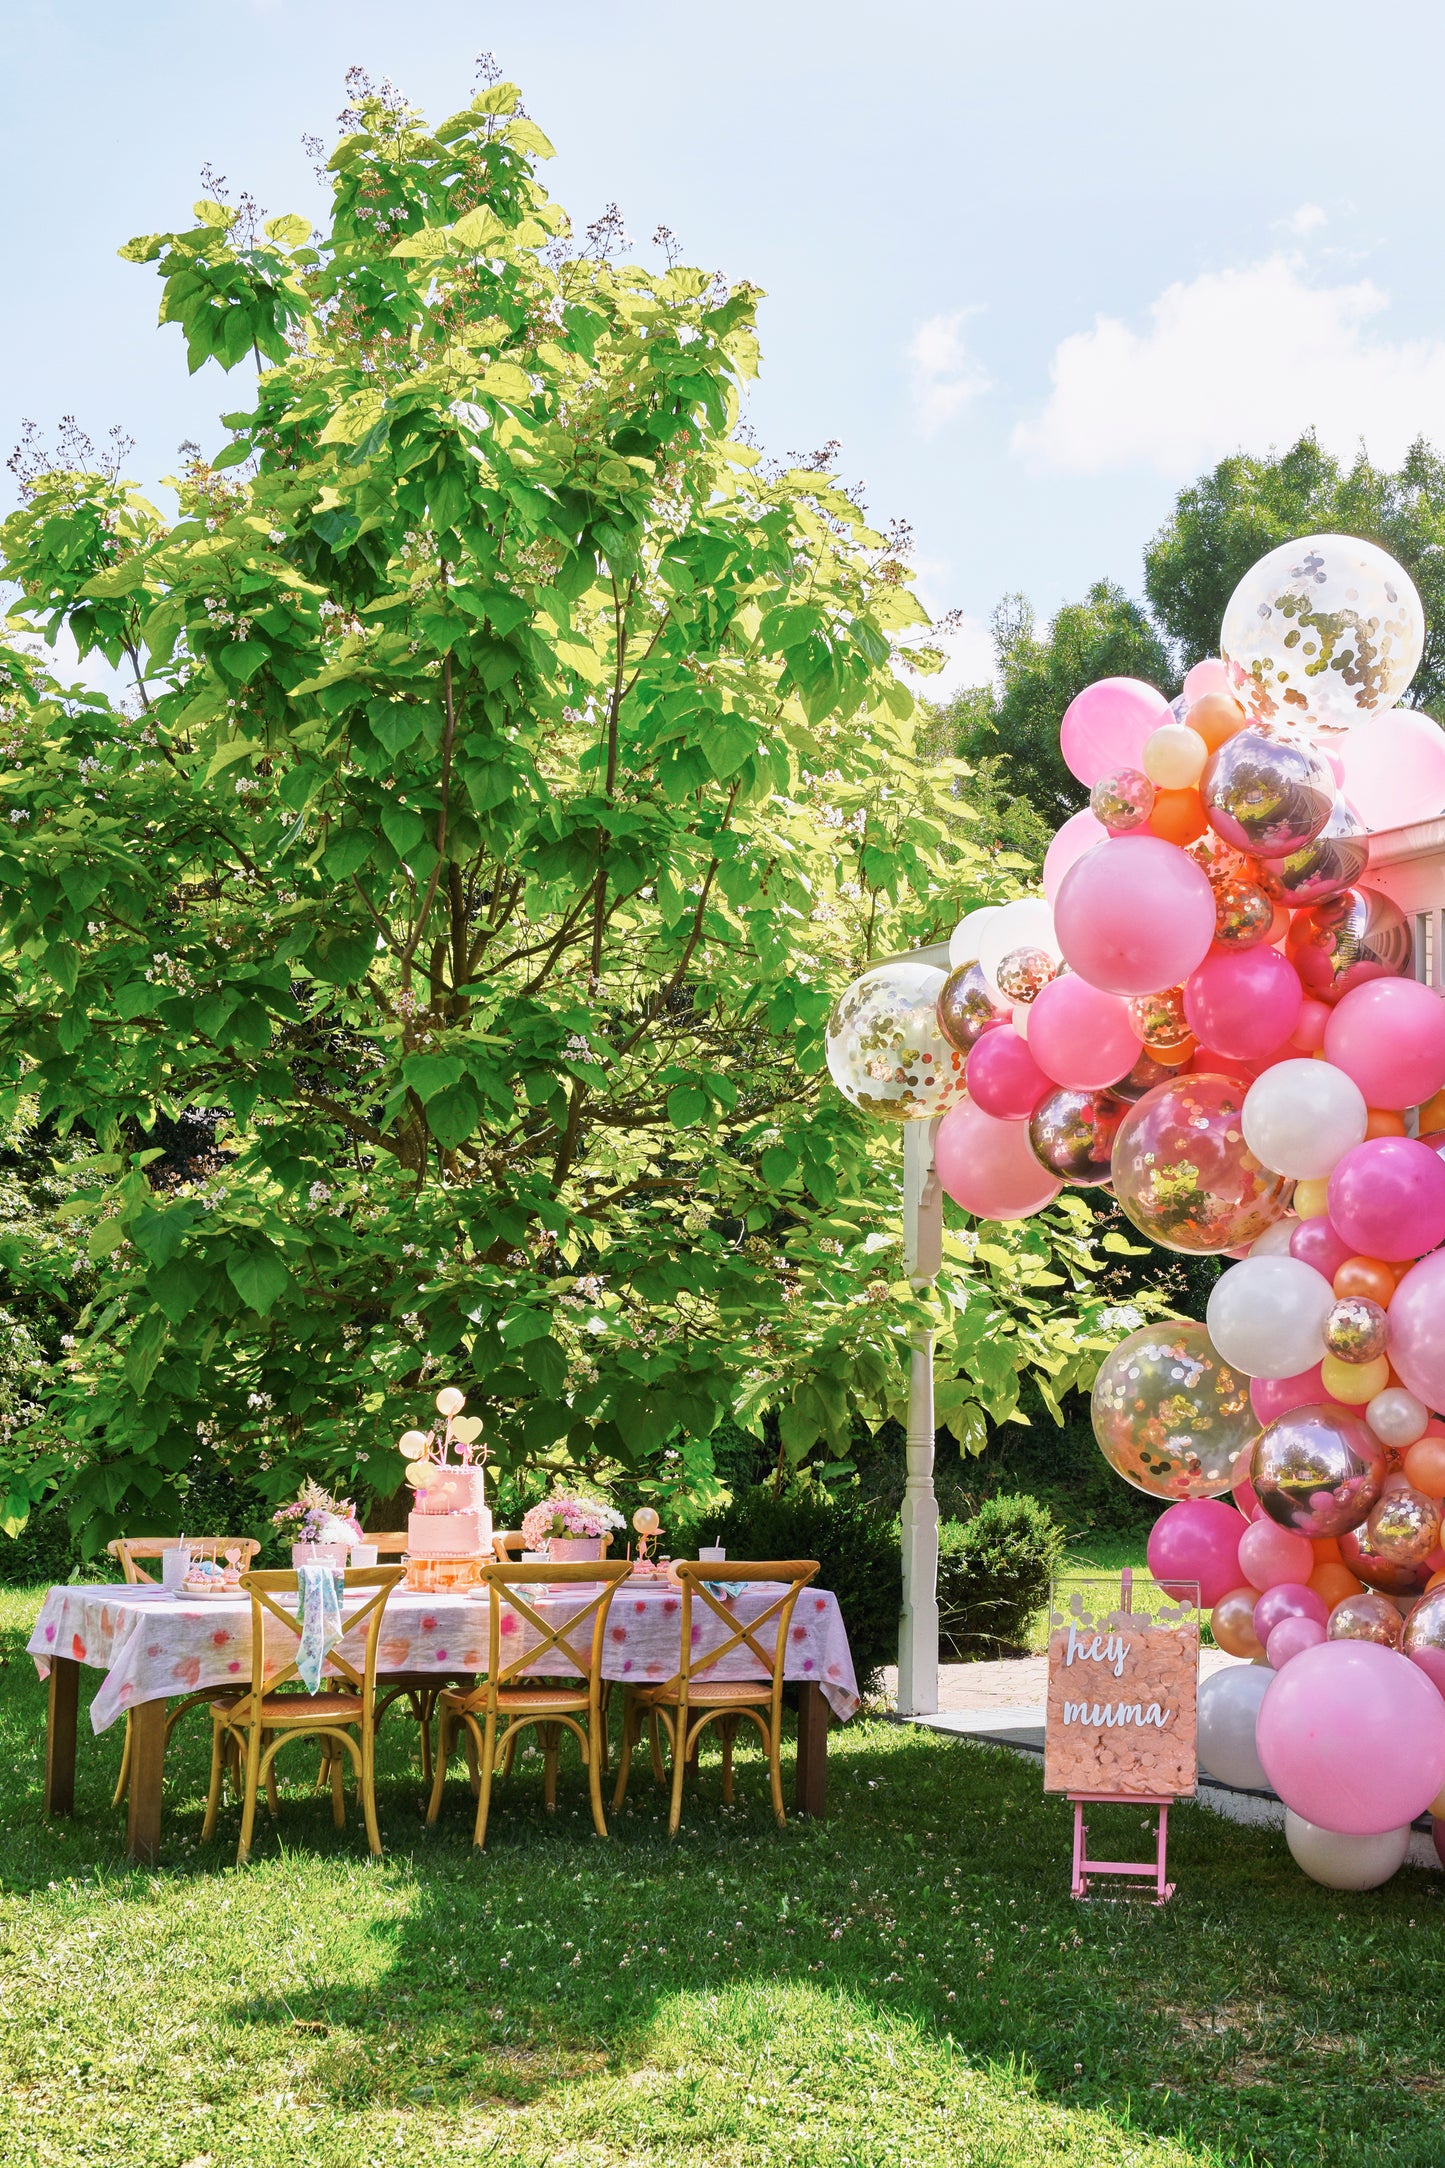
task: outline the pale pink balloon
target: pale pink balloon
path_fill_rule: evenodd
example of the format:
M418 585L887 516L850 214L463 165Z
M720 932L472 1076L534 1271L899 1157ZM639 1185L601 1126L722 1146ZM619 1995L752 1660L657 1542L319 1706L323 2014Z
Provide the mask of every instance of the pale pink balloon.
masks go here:
M969 1095L986 1114L1002 1120L1025 1120L1050 1089L1051 1080L1040 1067L1026 1042L1011 1025L982 1034L968 1054L965 1074Z
M1324 1046L1327 1060L1354 1079L1370 1107L1399 1111L1423 1103L1445 1084L1445 1001L1431 989L1410 978L1391 978L1368 981L1351 989L1334 1005L1325 1029Z
M1140 767L1144 744L1154 730L1173 718L1168 701L1157 689L1138 679L1112 676L1085 687L1068 706L1059 731L1063 758L1073 775L1088 787L1113 768Z
M1435 1251L1415 1264L1398 1283L1389 1305L1389 1360L1405 1388L1428 1407L1445 1410L1445 1335L1441 1322L1445 1315L1445 1251Z
M1367 727L1348 732L1340 749L1344 791L1368 829L1374 832L1432 818L1445 809L1445 731L1421 710L1398 708L1372 717Z
M1062 1184L1044 1170L1031 1150L1026 1122L994 1119L969 1098L952 1106L939 1124L934 1143L935 1168L944 1191L965 1210L984 1219L1007 1220L1031 1216L1058 1196Z
M1308 1538L1265 1518L1251 1523L1241 1537L1239 1563L1246 1581L1262 1592L1280 1583L1305 1583L1314 1568L1314 1554Z
M1047 848L1042 868L1042 885L1046 899L1052 904L1066 872L1085 853L1108 839L1108 833L1089 808L1085 807L1069 817L1055 833Z
M1302 1053L1313 1053L1323 1047L1325 1031L1332 1010L1329 1005L1310 996L1305 996L1302 1000L1298 1019L1290 1037L1290 1045Z
M1228 669L1224 662L1217 658L1205 658L1191 667L1183 679L1182 690L1185 699L1192 704L1209 694L1220 693L1235 697Z
M1296 1026L1303 997L1299 977L1292 964L1271 947L1239 951L1217 950L1206 956L1184 985L1185 1020L1200 1042L1238 1060L1258 1061L1280 1047Z
M1063 877L1054 905L1055 934L1071 970L1102 991L1125 996L1148 994L1182 982L1201 964L1213 940L1216 914L1213 892L1203 870L1178 847L1159 838L1135 835L1110 839L1078 860Z
M1029 1009L1028 1049L1039 1066L1056 1084L1074 1090L1094 1090L1116 1083L1130 1070L1138 1056L1141 1041L1125 1001L1070 973L1044 985Z
M1288 1807L1319 1826L1348 1834L1370 1834L1401 1828L1427 1807L1445 1782L1445 1702L1427 1677L1399 1652L1364 1640L1329 1640L1301 1653L1273 1678L1260 1705L1256 1731L1257 1750L1271 1785Z
M1266 1660L1270 1668L1278 1673L1288 1662L1309 1648L1320 1645L1326 1638L1326 1627L1311 1617L1291 1615L1284 1618L1272 1628L1265 1641Z

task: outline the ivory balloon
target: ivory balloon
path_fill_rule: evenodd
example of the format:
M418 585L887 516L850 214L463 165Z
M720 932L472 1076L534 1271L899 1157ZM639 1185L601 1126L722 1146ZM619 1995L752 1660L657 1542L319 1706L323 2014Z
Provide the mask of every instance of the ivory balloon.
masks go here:
M1269 1781L1257 1750L1256 1733L1259 1710L1277 1674L1264 1666L1255 1663L1219 1670L1199 1684L1197 1704L1197 1740L1200 1771L1231 1787L1261 1791L1269 1789Z
M1211 1339L1225 1361L1252 1377L1287 1378L1309 1369L1325 1354L1324 1327L1334 1301L1332 1288L1322 1275L1291 1257L1249 1257L1222 1274L1211 1292L1205 1313Z
M1326 1888L1349 1891L1364 1891L1381 1886L1397 1872L1408 1856L1412 1832L1411 1824L1372 1834L1348 1834L1328 1829L1287 1809L1285 1819L1286 1840L1293 1859L1306 1875Z
M956 969L964 965L977 962L979 943L985 931L1002 911L1003 906L990 905L979 907L968 913L955 927L949 941L949 959L951 968Z
M1325 1178L1345 1151L1364 1140L1369 1112L1363 1095L1351 1078L1325 1061L1304 1059L1279 1062L1266 1071L1250 1086L1242 1106L1243 1137L1262 1165L1293 1179Z
M1391 1386L1377 1394L1365 1408L1365 1421L1383 1444L1395 1451L1405 1451L1424 1436L1429 1418L1428 1407L1402 1386Z

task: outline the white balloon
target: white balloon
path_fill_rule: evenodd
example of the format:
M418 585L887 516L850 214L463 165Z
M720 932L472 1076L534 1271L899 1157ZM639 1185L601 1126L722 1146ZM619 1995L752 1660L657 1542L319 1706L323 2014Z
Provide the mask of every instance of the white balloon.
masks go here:
M1423 1436L1429 1422L1429 1411L1425 1405L1403 1387L1386 1387L1369 1402L1364 1410L1366 1423L1383 1444L1396 1450L1404 1450Z
M1003 906L983 906L967 914L955 927L949 941L950 968L954 969L978 961L979 943L986 928L1002 912Z
M977 959L992 998L1000 1002L1006 1001L995 980L997 968L1006 956L1015 949L1030 947L1043 949L1057 962L1062 960L1062 951L1055 937L1052 907L1043 897L1018 899L997 909L993 920L979 933Z
M1246 1254L1252 1257L1290 1254L1290 1242L1293 1232L1301 1222L1291 1213L1269 1226L1250 1246Z
M1270 1171L1300 1180L1326 1177L1344 1153L1364 1140L1369 1117L1365 1098L1351 1077L1327 1062L1301 1059L1279 1062L1259 1076L1246 1092L1242 1113L1243 1136L1251 1151Z
M1197 1709L1198 1762L1202 1772L1235 1787L1268 1791L1271 1787L1256 1748L1255 1738L1258 1710L1276 1674L1271 1668L1257 1663L1233 1665L1214 1673L1199 1686Z
M1222 1360L1252 1378L1273 1379L1292 1377L1312 1368L1325 1354L1324 1326L1335 1299L1331 1283L1315 1269L1291 1256L1250 1257L1230 1268L1216 1283L1207 1304L1206 1323L1211 1341Z
M1287 1809L1285 1820L1286 1840L1295 1861L1308 1876L1327 1887L1343 1890L1364 1890L1378 1887L1396 1873L1407 1857L1412 1832L1409 1825L1375 1834L1355 1835L1327 1830Z

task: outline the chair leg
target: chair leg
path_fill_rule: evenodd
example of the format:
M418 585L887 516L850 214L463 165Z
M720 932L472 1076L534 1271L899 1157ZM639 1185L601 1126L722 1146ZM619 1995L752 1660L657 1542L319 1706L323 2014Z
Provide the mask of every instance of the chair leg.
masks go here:
M271 1819L279 1819L279 1797L274 1758L267 1766L265 1779L268 1809Z
M242 1804L242 1819L237 1858L238 1865L249 1864L254 1827L259 1779L259 1766L261 1750L261 1731L259 1725L252 1723L247 1732Z
M202 1831L202 1842L209 1841L214 1834L220 1805L225 1763L226 1735L221 1724L213 1722L213 1742L208 1796ZM127 1734L127 1752L129 1739Z
M471 1725L463 1726L463 1740L468 1770L469 1788L474 1799L479 1796L480 1785L479 1764L476 1741ZM507 1763L502 1773L506 1773Z
M781 1724L780 1715L775 1717L767 1732L770 1782L774 1815L780 1829L786 1825L781 1769Z
M721 1791L723 1804L732 1805L734 1796L733 1779L733 1749L737 1726L736 1718L723 1718L719 1724L722 1761Z
M634 1738L637 1731L640 1711L629 1693L624 1699L618 1769L612 1804L614 1813L620 1811L625 1795L630 1769Z
M610 1765L610 1710L612 1681L602 1680L600 1688L599 1713L600 1766L603 1776L608 1772Z
M124 1723L123 1749L116 1787L112 1802L113 1808L118 1808L124 1801L128 1790L130 1770L132 1738L131 1716L127 1711Z
M438 1818L442 1801L451 1743L452 1719L450 1709L443 1703L439 1713L437 1746L433 1780L426 1815L426 1826L434 1826ZM463 1723L463 1729L468 1738L469 1760L475 1751L470 1738L470 1726Z
M333 1825L340 1831L345 1828L345 1817L342 1754L335 1742L328 1742L330 1753L330 1775Z
M361 1766L359 1781L363 1814L370 1851L373 1857L380 1857L383 1848L380 1835L375 1796L375 1747L374 1727L364 1721L361 1736Z
M664 1765L659 1734L659 1722L656 1710L648 1712L648 1722L653 1776L656 1783L660 1785L666 1781Z
M423 1783L431 1782L433 1759L431 1724L437 1697L436 1692L424 1692L413 1697L413 1708L418 1724L420 1735L420 1748Z
M498 1766L498 1773L504 1777L511 1777L521 1728L515 1727L510 1729L504 1734Z
M589 1713L586 1758L588 1769L589 1793L595 1829L598 1835L605 1838L608 1834L602 1799L603 1758L606 1744L606 1712L599 1709Z
M489 1811L491 1789L496 1755L496 1709L490 1706L487 1713L484 1735L477 1813L474 1828L474 1848L484 1849Z
M672 1777L668 1829L669 1838L676 1835L680 1822L683 1787L687 1765L688 1710L686 1703L679 1703L672 1713L671 1737L672 1753Z
M559 1740L560 1727L554 1724L546 1724L541 1726L544 1758L544 1807L547 1814L556 1814L556 1805Z

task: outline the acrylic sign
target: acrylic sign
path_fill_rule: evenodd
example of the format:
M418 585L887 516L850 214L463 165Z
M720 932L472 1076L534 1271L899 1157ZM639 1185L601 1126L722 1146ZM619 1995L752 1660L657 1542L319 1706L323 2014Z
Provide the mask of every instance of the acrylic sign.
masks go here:
M1094 1611L1076 1594L1063 1607L1051 1606L1045 1746L1045 1790L1176 1798L1194 1792L1197 1775L1198 1612L1194 1606L1157 1603L1153 1611L1115 1607Z

